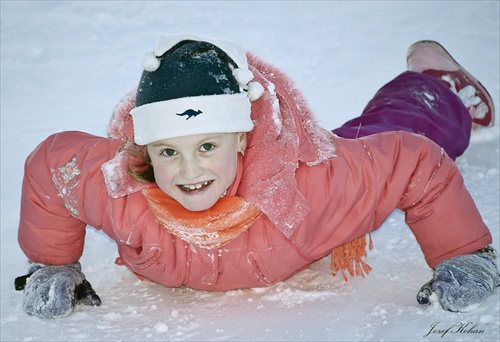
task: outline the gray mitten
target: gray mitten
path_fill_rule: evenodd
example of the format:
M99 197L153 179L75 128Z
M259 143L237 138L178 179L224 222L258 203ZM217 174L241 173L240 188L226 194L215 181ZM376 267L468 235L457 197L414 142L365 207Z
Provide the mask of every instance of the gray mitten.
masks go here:
M68 265L56 266L51 266L35 263L31 266L24 290L23 308L29 314L42 318L59 318L69 315L73 310L77 302L86 305L100 306L101 301L81 271L81 267L79 261Z
M430 304L429 298L434 291L436 293L444 310L455 312L465 312L474 310L491 295L495 288L500 285L499 275L495 261L496 257L495 250L490 246L471 254L459 256L441 262L435 269L433 279L424 285L417 295L417 299L420 304Z

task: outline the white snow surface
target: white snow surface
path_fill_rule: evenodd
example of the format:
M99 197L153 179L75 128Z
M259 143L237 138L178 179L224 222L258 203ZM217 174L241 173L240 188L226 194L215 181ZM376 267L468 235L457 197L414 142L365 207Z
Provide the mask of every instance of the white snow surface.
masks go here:
M489 90L499 108L500 6L498 1L219 1L77 1L1 1L1 341L263 341L267 340L282 341L499 341L499 290L476 310L468 313L451 313L442 310L436 302L424 308L414 299L420 286L431 278L431 273L413 236L404 223L402 214L396 211L373 236L374 248L366 260L374 269L367 277L352 279L345 283L341 276L332 277L327 257L288 280L268 288L215 292L196 291L188 288L171 289L149 282L140 282L127 268L113 264L118 252L115 243L101 232L88 227L82 268L104 303L99 307L78 306L72 315L59 320L43 320L25 314L22 309L22 293L14 290L13 279L28 272L27 260L17 244L17 230L24 160L37 144L52 133L67 130L79 130L103 136L112 110L121 97L137 84L142 71L141 58L145 52L154 49L158 35L184 32L238 41L255 54L284 70L304 93L323 126L332 129L359 114L378 88L406 69L406 48L419 39L436 39ZM494 237L493 246L499 251L499 125L493 128L474 132L469 150L456 161L467 185Z

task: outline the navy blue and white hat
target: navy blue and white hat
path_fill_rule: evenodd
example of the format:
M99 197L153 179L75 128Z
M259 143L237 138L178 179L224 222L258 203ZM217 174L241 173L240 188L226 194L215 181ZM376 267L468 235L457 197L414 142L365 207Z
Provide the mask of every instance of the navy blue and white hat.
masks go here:
M211 39L187 34L162 37L159 38L156 50L145 54L142 63L144 69L137 89L136 106L131 112L134 126L134 139L137 145L145 145L159 140L196 134L248 132L253 129L253 123L250 116L251 106L250 102L259 98L264 90L261 84L252 81L253 75L249 70L245 52L242 46L235 42Z

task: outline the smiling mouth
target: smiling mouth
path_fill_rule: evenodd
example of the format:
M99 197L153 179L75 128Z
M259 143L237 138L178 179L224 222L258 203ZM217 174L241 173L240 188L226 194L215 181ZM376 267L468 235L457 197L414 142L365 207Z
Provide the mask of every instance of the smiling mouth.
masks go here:
M179 185L180 189L184 191L189 192L202 190L210 185L213 181L212 180L204 182L195 184L189 184Z

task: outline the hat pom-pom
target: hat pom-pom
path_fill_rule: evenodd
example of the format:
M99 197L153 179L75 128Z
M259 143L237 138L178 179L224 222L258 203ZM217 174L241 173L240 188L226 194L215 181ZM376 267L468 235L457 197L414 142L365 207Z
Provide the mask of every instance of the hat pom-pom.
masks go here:
M160 61L154 53L153 51L150 51L145 53L142 59L142 65L145 71L152 72L156 71L160 65Z
M247 69L246 69L237 68L233 70L233 75L242 88L246 89L247 84L254 78L253 74Z
M247 90L248 97L252 102L257 100L263 95L264 91L264 87L258 82L253 81L255 82L250 82L248 85L248 92Z

